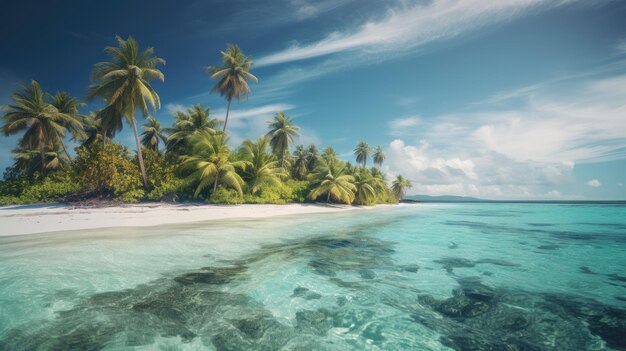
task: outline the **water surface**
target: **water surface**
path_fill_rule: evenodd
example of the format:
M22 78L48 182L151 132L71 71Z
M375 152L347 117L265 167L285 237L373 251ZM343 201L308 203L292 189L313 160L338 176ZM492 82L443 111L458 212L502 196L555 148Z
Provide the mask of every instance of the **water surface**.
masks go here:
M139 228L112 228L0 238L0 350L63 349L368 350L626 350L626 207L621 205L513 204L419 204L344 213L278 217L264 220L227 221Z

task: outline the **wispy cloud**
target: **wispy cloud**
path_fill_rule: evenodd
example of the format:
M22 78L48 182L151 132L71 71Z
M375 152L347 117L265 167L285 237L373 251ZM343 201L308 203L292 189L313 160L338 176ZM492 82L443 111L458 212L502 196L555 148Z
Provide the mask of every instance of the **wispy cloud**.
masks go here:
M386 15L382 20L366 22L357 29L347 29L342 32L333 32L316 42L303 45L295 44L281 51L269 54L258 59L257 66L265 66L313 58L342 52L359 51L363 54L378 54L382 52L393 52L397 55L403 52L408 52L433 41L455 37L485 26L502 22L519 16L533 9L558 6L569 1L527 0L504 0L494 1L472 0L434 0L427 3L419 2L398 8L388 9Z

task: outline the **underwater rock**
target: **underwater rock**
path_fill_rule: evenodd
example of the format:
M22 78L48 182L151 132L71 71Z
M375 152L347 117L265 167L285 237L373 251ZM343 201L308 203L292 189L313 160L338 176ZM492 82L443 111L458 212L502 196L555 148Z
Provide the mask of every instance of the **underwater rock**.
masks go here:
M540 245L542 246L538 246L537 249L544 250L556 250L560 248L562 246L556 245Z
M462 258L447 257L440 259L433 262L441 264L448 273L452 274L454 268L470 268L476 265L472 260Z
M566 314L569 318L573 317L584 320L592 333L599 336L605 341L608 346L622 350L626 348L626 309L624 309L602 304L592 300L574 297L566 295L546 294L544 299L552 305L546 307L559 314Z
M294 297L302 298L306 300L320 299L323 296L319 294L311 291L307 288L301 287L299 286L294 289L292 296L291 294L292 299Z
M360 270L359 273L360 277L364 279L373 279L376 277L376 273L374 271L367 269L362 269L364 270Z
M225 284L233 280L237 276L243 273L248 268L244 266L239 266L235 267L203 267L201 272L195 272L187 273L178 277L174 278L175 281L183 285L194 284L203 284L220 285Z
M500 266L515 267L520 267L520 265L515 263L500 259L480 259L475 261L476 264L491 264Z
M448 249L455 249L459 247L457 243L453 242L452 242L448 245Z
M333 326L329 311L322 308L315 311L309 310L300 311L296 312L296 320L297 324L296 328L301 331L305 331L312 332L318 335L325 335Z
M609 279L613 281L626 282L626 277L618 275L619 274L609 274L606 276L610 278Z
M590 268L585 266L582 266L578 268L581 273L588 274L596 275L598 273L593 272Z
M415 264L410 264L412 265L407 265L399 266L400 269L407 272L416 273L419 271L420 267L419 265Z

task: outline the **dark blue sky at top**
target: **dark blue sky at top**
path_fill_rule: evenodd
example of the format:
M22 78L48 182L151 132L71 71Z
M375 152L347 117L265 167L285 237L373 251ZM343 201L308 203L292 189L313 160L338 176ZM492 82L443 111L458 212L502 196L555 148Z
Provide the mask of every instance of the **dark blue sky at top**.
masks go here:
M234 108L243 110L273 106L289 106L288 112L303 129L304 142L314 141L324 145L332 144L347 159L356 141L363 139L387 147L395 138L417 147L426 137L421 130L399 136L388 127L393 120L418 116L421 126L432 126L451 115L482 113L485 109L480 103L494 96L550 81L566 80L549 87L549 95L563 97L571 87L566 77L594 73L573 82L577 84L624 75L623 68L612 69L621 60L615 47L626 38L626 6L624 1L603 1L591 6L585 2L554 8L529 8L521 15L468 30L461 34L427 42L407 52L393 48L375 55L367 50L348 50L309 59L289 61L252 69L259 78L248 101L235 104ZM170 109L199 102L220 112L226 105L218 95L207 95L213 83L205 72L206 66L219 63L219 52L228 43L236 43L255 59L282 51L297 42L301 46L318 42L334 32L348 34L356 32L364 23L384 20L391 9L406 5L406 1L280 1L53 1L3 1L0 5L0 103L8 103L17 84L36 78L48 92L65 90L80 98L85 96L93 63L107 59L102 48L115 44L114 35L135 37L143 47L154 46L156 55L168 61L162 68L166 82L153 84L161 98L162 107L155 116L167 127L171 122ZM626 196L624 173L626 169L623 156L608 160L577 161L571 176L560 183L538 184L537 197L554 189L565 196L590 198ZM288 69L314 76L294 84L287 82L279 94L268 94L265 90L269 84L280 86L281 77L291 78ZM248 118L232 131L239 137L254 137L260 133L258 121ZM455 157L444 140L426 140L442 152L428 157L451 159ZM1 138L0 168L10 164L9 150L16 140ZM523 109L527 102L513 98L503 106L490 106L489 109ZM340 69L313 74L331 60L349 63ZM603 187L587 187L585 183L603 175ZM300 15L298 11L311 4L318 10ZM127 128L119 139L131 145ZM435 182L424 181L426 193ZM416 1L417 5L429 6L430 1ZM90 103L84 112L98 105Z

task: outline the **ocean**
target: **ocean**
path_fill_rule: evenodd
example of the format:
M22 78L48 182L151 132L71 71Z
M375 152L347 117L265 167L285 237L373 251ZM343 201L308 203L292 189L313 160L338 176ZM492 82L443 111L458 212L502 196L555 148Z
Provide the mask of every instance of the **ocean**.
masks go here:
M360 211L248 220L234 220L135 228L111 228L38 234L0 238L0 350L134 349L139 350L620 350L626 350L626 205L586 203L450 203L442 204L406 204Z

